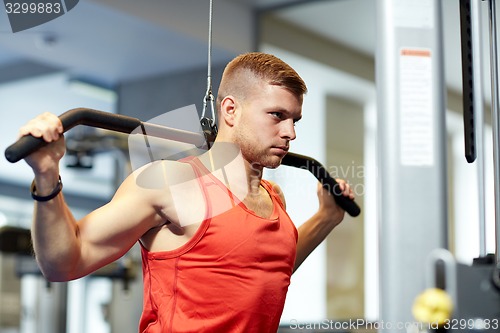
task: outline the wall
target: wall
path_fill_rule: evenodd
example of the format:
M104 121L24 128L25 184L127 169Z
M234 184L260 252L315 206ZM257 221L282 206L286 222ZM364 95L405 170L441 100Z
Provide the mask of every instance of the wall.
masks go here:
M328 318L337 319L362 318L365 316L364 309L364 209L358 218L353 218L347 215L342 223L327 238L327 311ZM365 207L364 203L365 187L364 134L365 130L363 105L337 96L327 96L325 119L326 134L327 168L333 177L345 179L349 182L356 196L356 201L361 207Z

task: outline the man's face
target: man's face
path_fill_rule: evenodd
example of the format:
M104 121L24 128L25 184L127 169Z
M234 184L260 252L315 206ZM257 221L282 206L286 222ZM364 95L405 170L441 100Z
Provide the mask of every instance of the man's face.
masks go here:
M289 148L290 141L294 140L296 136L294 125L302 116L302 101L299 99L288 90L282 87L261 82L252 92L245 101L239 104L239 111L234 136L234 140L240 147L244 158L251 164L256 164L263 167L274 168L278 167Z

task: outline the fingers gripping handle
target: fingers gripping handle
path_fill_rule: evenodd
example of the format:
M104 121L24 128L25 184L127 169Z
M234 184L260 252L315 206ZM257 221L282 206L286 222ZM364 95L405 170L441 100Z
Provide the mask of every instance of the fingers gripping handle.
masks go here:
M67 111L59 116L62 123L64 132L78 125L83 125L92 126L124 133L129 133L142 124L141 121L136 118L121 115L85 108L78 108ZM47 144L42 138L38 138L28 135L21 138L5 150L5 157L9 162L14 163L26 157Z
M35 151L46 145L48 143L42 138L37 138L29 135L20 138L19 140L10 146L5 150L5 156L8 161L12 163L18 162L20 160L26 157Z
M282 164L308 170L310 172L322 183L324 187L329 189L330 193L334 196L336 203L346 211L350 215L354 217L358 216L361 212L360 208L355 201L343 195L338 183L318 161L310 157L292 153L288 153L283 159Z

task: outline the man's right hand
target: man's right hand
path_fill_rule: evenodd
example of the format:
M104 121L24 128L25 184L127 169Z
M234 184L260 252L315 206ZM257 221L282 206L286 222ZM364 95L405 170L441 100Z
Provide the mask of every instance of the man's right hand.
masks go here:
M44 174L50 172L58 172L59 162L66 150L63 133L63 126L59 118L55 115L51 113L46 112L36 117L20 128L19 133L19 137L27 135L31 135L35 137L42 138L49 144L26 157L25 160L31 167L36 174Z

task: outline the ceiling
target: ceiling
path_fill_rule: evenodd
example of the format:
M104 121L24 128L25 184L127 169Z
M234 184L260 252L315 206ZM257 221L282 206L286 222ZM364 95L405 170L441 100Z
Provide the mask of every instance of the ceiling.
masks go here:
M279 16L327 38L347 46L364 54L374 57L377 45L376 26L376 6L377 0L340 0L336 1L318 1L305 5L296 6L280 11ZM459 0L441 0L442 9L443 44L445 73L448 88L461 94L462 86ZM485 71L484 79L485 98L489 100L489 58L489 26L487 1L480 1L481 10L483 67ZM497 7L497 16L500 11Z
M34 28L16 33L11 32L7 16L4 12L0 12L0 74L0 83L35 73L53 70L63 70L78 76L86 76L105 85L114 85L122 82L196 66L206 66L207 61L208 19L209 6L208 1L190 0L151 0L147 2L128 0L81 0L73 10L54 20ZM281 18L370 56L374 56L376 44L375 0L325 0L321 1L287 0L214 0L213 42L212 63L225 62L237 53L251 49L254 44L253 36L255 31L253 14L255 10L273 9L280 8L276 13ZM443 2L443 14L445 61L445 70L448 86L457 91L461 90L458 0L447 0ZM28 73L13 70L20 67ZM487 29L487 19L483 15L483 21Z

